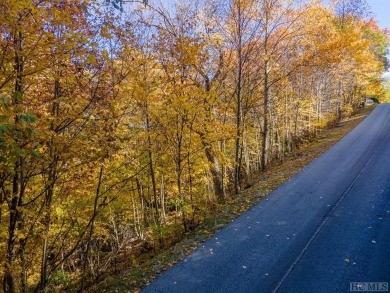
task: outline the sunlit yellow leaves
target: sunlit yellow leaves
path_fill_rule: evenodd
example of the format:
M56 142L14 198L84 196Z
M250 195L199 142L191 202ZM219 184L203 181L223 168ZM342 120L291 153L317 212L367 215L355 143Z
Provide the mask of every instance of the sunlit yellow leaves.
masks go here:
M112 36L109 32L107 28L108 27L103 26L100 31L100 35L105 38L107 39L111 39L112 37Z
M87 62L92 65L96 64L96 58L94 54L90 54L89 56L88 54Z
M109 59L109 55L107 50L103 50L102 53L102 55L105 61L108 61Z

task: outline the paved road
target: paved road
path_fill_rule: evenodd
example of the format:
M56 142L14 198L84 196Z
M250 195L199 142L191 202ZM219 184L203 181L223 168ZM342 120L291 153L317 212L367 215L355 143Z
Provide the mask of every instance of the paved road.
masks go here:
M162 292L166 293L241 292L295 292L313 293L320 292L350 292L350 282L390 282L390 105L384 104L378 106L362 123L331 149L305 168L262 201L218 233L184 260L166 272L159 278L143 290L144 293L153 292Z

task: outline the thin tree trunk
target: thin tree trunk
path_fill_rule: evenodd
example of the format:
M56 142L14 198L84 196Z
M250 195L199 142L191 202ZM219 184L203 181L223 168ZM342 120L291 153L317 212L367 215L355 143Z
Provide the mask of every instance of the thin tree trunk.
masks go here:
M98 205L98 201L100 196L100 191L102 182L103 172L103 166L101 166L100 169L98 181L94 203L93 212L91 220L90 225L89 233L86 245L87 245L84 253L83 260L82 276L81 283L80 292L83 292L86 284L86 279L87 275L86 270L91 243L92 238L94 231L94 225L97 214Z
M241 179L240 177L241 169L240 160L241 138L241 115L242 98L241 94L242 86L243 61L242 54L242 19L241 2L237 0L237 31L238 35L237 54L238 69L237 76L237 101L236 124L236 129L235 152L234 180L234 186L235 194L238 194L240 190Z
M155 172L153 162L153 155L151 150L152 142L151 144L150 129L150 120L148 115L146 119L147 125L147 134L148 150L149 166L152 183L153 198L154 206L155 213L154 218L157 224L159 224L159 212L158 208L157 189L156 185Z
M237 47L237 60L238 64L237 79L237 101L236 124L236 140L235 147L234 170L234 191L237 195L240 191L241 177L240 179L241 173L240 156L241 150L240 152L241 146L241 114L242 98L241 94L242 86L242 69L243 65L242 52L242 19L241 2L237 0L237 34L238 38Z
M165 216L166 218L165 201L165 196L164 181L164 177L162 173L161 178L160 192L161 208L161 221L164 225L166 221Z
M38 291L44 291L47 285L48 281L48 272L49 236L51 216L51 209L52 201L54 193L54 187L57 176L57 167L59 158L57 154L57 151L54 145L54 137L52 137L50 144L50 157L52 160L48 170L48 185L44 202L44 206L45 216L44 220L45 232L44 231L45 238L42 250L41 272L40 281L37 287ZM59 104L57 100L60 96L60 81L56 78L54 85L54 101L52 106L51 115L54 116L58 116L59 112ZM55 132L55 127L54 122L51 122L51 131Z
M23 179L21 176L21 171L23 163L23 158L19 155L18 159L14 165L14 171L10 206L10 210L7 245L6 254L5 271L3 283L3 289L5 293L15 293L15 277L14 272L16 253L15 253L17 222L21 219L21 215L17 208L21 202L21 191L19 188ZM22 80L23 68L23 63L22 50L23 52L22 41L23 37L21 32L16 32L14 35L14 45L15 53L14 62L16 73L15 89L13 104L20 104L23 92ZM15 114L15 124L16 126L21 122L18 114ZM16 141L17 147L21 143L16 137Z
M182 190L182 160L183 162L182 154L183 134L184 128L184 124L183 117L176 116L178 117L177 118L178 127L180 122L180 131L178 128L176 132L177 144L176 166L177 178L177 187L179 196L181 200L180 206L182 222L183 227L185 231L187 231L187 227L186 216L185 212L183 208L185 204L185 198L184 194Z
M268 75L268 60L265 61L264 76L264 95L263 116L264 114L263 121L263 131L262 152L262 170L265 171L267 167L268 159L268 146L269 148L268 139L268 134L269 130L268 128L269 96Z

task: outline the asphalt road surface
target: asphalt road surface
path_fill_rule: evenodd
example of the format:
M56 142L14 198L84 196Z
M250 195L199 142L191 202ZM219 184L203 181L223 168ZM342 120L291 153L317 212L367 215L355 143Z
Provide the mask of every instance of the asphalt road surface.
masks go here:
M263 200L214 236L182 261L167 271L141 292L187 293L220 292L266 292L306 292L310 293L323 292L350 292L350 282L386 282L390 285L390 104L382 104L377 107L362 123L332 148Z

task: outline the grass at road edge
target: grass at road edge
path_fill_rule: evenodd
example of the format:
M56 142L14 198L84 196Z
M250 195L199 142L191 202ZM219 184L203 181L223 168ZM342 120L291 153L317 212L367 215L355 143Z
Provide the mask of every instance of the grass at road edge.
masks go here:
M327 130L323 130L316 141L300 146L297 150L288 155L283 162L273 167L265 173L260 174L259 179L255 181L254 185L249 188L242 191L238 196L230 197L225 204L218 206L217 211L210 216L192 232L186 235L183 240L140 265L135 265L131 268L126 270L115 276L108 277L102 282L90 288L89 292L138 292L145 286L155 279L159 275L181 260L198 246L235 219L264 198L280 185L292 177L303 168L329 149L359 124L374 109L374 105L358 111L356 114L338 124L337 127Z

